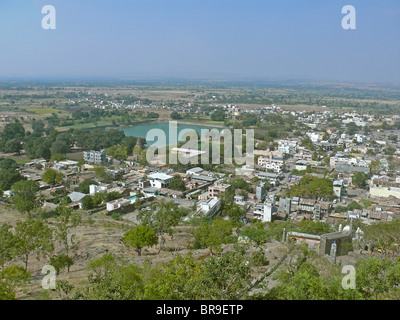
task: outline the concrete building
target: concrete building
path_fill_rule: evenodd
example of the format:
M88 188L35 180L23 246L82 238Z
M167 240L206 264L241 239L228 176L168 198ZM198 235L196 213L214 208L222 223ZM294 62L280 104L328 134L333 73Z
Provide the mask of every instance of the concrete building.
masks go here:
M279 184L279 182L281 175L277 173L268 172L260 171L256 171L254 175L260 179L267 179L270 183L271 185L275 185Z
M256 198L259 200L265 200L266 196L266 190L265 183L261 182L256 188Z
M204 170L203 169L199 167L195 167L195 168L190 169L186 171L186 174L189 175L193 175L197 176L201 174Z
M279 211L282 212L289 214L291 213L291 199L289 198L285 198L281 197L279 200Z
M210 199L211 198L215 197L219 194L223 193L231 189L231 185L228 184L218 183L213 184L215 185L209 186L208 191Z
M301 171L306 170L309 165L307 161L305 160L300 160L296 161L295 165L295 169L299 171Z
M340 198L343 197L347 197L347 193L348 185L347 181L343 180L336 180L334 181L333 182L333 191L336 197Z
M278 173L282 172L282 169L284 165L284 161L282 156L272 156L272 154L268 157L263 156L259 156L257 162L258 165L265 168L268 171L272 171Z
M216 197L214 197L205 201L201 200L198 204L198 210L204 213L206 216L211 217L215 216L218 212L221 207L221 200Z
M108 188L107 187L107 186L98 185L94 185L94 184L89 186L89 194L91 195L95 195L93 194L99 193L106 192Z
M253 215L252 213L253 219L257 219L262 221L263 222L271 222L273 219L273 215L277 210L278 209L273 206L272 202L269 201L262 205L256 205L254 208Z
M345 163L336 163L335 170L338 172L363 172L367 174L369 174L370 170L370 168L368 167Z
M151 187L153 187L159 189L163 188L167 188L170 182L172 181L173 177L173 176L164 173L158 172L150 174L147 177L150 183Z
M393 196L399 199L400 199L400 179L392 180L391 180L387 177L378 177L374 176L371 180L369 192L371 197L379 197L377 198L386 197L384 198Z
M331 248L332 244L336 241L336 255L341 256L345 255L349 252L351 248L352 238L350 233L345 231L335 232L324 234L320 236L320 255L330 255Z
M303 212L309 213L313 213L314 211L314 207L316 203L316 200L310 199L304 199L302 198L299 203L299 210Z
M106 203L106 207L107 211L113 211L123 207L131 204L131 201L123 198L120 198Z
M97 151L89 150L91 151L84 151L83 155L86 162L97 164L101 164L105 162L106 160L106 152L105 150Z

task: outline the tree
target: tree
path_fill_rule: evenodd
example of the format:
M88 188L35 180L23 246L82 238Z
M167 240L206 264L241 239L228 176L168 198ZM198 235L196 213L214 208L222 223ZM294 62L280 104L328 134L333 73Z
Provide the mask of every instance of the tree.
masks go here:
M24 138L25 134L25 130L22 124L17 119L15 122L7 123L2 131L0 136L3 142L9 141L13 139L19 139L20 141Z
M3 224L0 228L0 263L1 269L3 269L6 262L10 261L14 258L15 254L15 240L14 236L10 230L12 229L12 226L7 224Z
M26 180L26 178L20 175L20 173L14 169L9 168L11 169L1 169L0 172L0 188L3 190L9 190L13 184L17 182L22 180Z
M381 169L381 167L382 167L379 159L377 160L372 160L369 166L371 171L371 173L376 174L378 174Z
M54 267L56 270L57 274L59 274L63 269L67 268L67 269L69 273L70 268L73 264L74 263L72 257L71 259L68 255L60 254L59 255L53 256L50 259L50 265Z
M32 134L36 136L41 137L42 135L45 131L45 125L43 121L36 121L36 120L32 122L32 128L33 132Z
M398 244L400 243L400 222L399 218L389 222L385 222L375 223L371 225L363 227L364 234L363 237L365 243L369 245L373 248L378 248L384 250L385 254L389 254L391 252L399 254L400 253L400 249Z
M63 174L60 172L54 169L53 169L49 168L51 169L46 170L42 177L43 182L53 185L57 184L61 182L63 178Z
M30 273L25 270L19 266L12 266L4 268L0 271L0 300L15 300L15 290L17 286L27 282L31 277Z
M29 180L22 180L14 184L11 189L15 194L11 197L11 201L15 206L18 211L23 214L27 213L29 218L32 211L40 206L40 202L38 198L37 194L39 190L39 183L35 181Z
M358 126L353 122L349 122L351 123L348 123L346 127L347 131L347 134L351 136L353 136L358 130Z
M321 235L327 233L333 232L331 225L327 223L319 221L314 222L313 220L304 220L299 222L298 226L296 229L297 232L311 234L317 235Z
M139 211L138 215L138 219L142 225L150 227L156 234L160 239L160 250L161 250L165 241L163 235L166 234L172 235L173 233L172 227L177 225L182 217L182 213L179 209L177 204L173 202L166 202L162 201L155 204L151 210L143 210Z
M229 206L225 206L223 211L222 212L223 215L229 217L232 221L237 222L238 222L240 218L241 218L245 215L246 211L238 205L236 204L232 204Z
M220 253L222 244L233 243L238 240L232 236L232 232L233 226L232 222L228 220L217 219L209 223L206 222L201 225L194 231L194 235L195 239L193 246L196 249L205 248L209 248L211 254L213 255L215 251Z
M52 155L50 159L50 161L61 161L65 159L66 159L66 155L64 154L59 153L56 153L52 154Z
M245 248L237 246L231 251L217 257L212 257L204 261L205 271L202 276L204 299L231 300L238 300L246 297L246 289L252 281L250 260L245 251Z
M214 111L211 115L211 120L216 121L224 121L226 117L225 112L222 110L218 110Z
M78 187L78 191L82 193L88 194L90 191L90 185L99 185L97 184L99 183L92 179L86 179L80 183Z
M177 113L179 112L173 111L170 115L171 119L176 120L182 119L182 118L181 114Z
M370 299L375 298L376 300L386 295L390 296L390 293L397 290L400 279L400 265L398 260L380 259L374 257L364 260L362 260L356 263L355 267L357 271L356 276L356 285L357 291L361 292L364 299Z
M358 187L363 188L366 186L366 182L368 178L368 175L366 173L362 172L356 172L353 177L352 179L352 183Z
M268 231L264 229L263 224L259 223L258 223L253 226L249 227L246 228L241 231L240 235L245 238L247 237L248 238L255 243L256 246L260 246L267 242L267 241L269 237L269 233Z
M111 177L110 176L106 171L106 169L102 166L96 166L94 169L96 176L100 181L104 182L108 182L112 181Z
M21 141L18 139L13 139L8 141L4 144L3 151L7 153L20 153L20 152L22 149Z
M362 206L358 203L355 201L353 201L347 205L347 210L352 211L355 209L361 210L362 208Z
M70 148L67 142L66 141L56 140L56 141L52 143L50 150L52 155L59 154L65 154L69 152Z
M152 229L146 226L138 226L129 231L123 236L122 241L128 245L135 248L139 256L141 255L141 251L143 247L156 245L158 242L158 238L155 233Z
M186 190L185 183L179 175L174 175L173 178L169 184L168 188L174 190L184 191Z
M89 210L93 208L94 206L94 202L92 196L88 195L86 195L86 196L82 198L81 203L82 201L82 208L85 210Z
M334 196L333 189L333 183L331 179L325 178L320 178L313 176L307 174L301 178L298 184L290 188L287 192L288 197L298 196L306 198L319 198L317 197L331 198Z
M134 264L127 265L125 262L117 260L112 254L108 253L101 258L91 261L88 267L89 271L87 285L73 293L72 299L91 300L136 300L143 299L144 289L144 282L142 276L142 270ZM66 284L67 288L66 292L68 298L73 288L71 285Z
M43 220L33 219L28 218L27 220L18 222L15 228L15 245L17 254L16 255L22 259L25 265L25 271L28 267L29 256L34 253L36 254L36 257L39 261L41 256L46 256L55 249L52 240L52 230L48 226Z
M149 270L148 280L145 286L146 299L165 300L181 300L185 299L190 300L200 299L204 296L204 292L202 284L202 275L204 272L204 265L194 259L191 253L189 253L183 256L179 256L167 262L158 264L153 268Z
M69 257L69 250L75 246L74 235L69 235L71 229L77 227L81 221L81 217L79 213L73 211L73 209L65 206L61 205L57 207L57 213L58 215L57 219L55 237L64 248L65 249L66 257ZM69 266L68 271L69 273Z

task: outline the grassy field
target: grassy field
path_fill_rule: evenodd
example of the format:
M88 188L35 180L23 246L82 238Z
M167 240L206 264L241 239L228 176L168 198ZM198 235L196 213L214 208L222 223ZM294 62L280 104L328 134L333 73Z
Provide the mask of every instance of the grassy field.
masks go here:
M98 122L93 122L87 123L77 124L69 126L62 127L64 132L64 130L66 131L70 129L81 129L92 128L102 126L110 126L112 125L112 121L96 121Z
M35 114L39 114L43 115L43 114L62 113L68 113L68 112L63 110L52 108L54 107L50 107L35 105L31 105L33 106L28 106L26 109L26 111L30 112L34 112Z

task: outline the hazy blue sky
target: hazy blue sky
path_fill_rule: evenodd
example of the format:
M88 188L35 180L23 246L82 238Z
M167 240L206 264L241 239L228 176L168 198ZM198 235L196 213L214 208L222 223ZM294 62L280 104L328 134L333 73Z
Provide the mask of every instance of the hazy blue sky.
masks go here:
M264 78L276 79L281 78L378 82L400 82L400 0L368 0L177 0L0 0L0 78L19 77L117 78L123 79L169 77L241 79ZM343 5L355 5L357 21L356 30L344 30L341 25ZM49 4L56 8L56 30L45 30L41 28L42 7Z

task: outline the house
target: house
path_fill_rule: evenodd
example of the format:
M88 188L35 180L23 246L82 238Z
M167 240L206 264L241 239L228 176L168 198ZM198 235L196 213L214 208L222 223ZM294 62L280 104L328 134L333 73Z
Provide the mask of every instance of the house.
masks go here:
M295 165L295 169L299 171L301 171L306 170L309 165L307 161L305 160L300 160L296 161Z
M189 175L194 175L196 176L201 174L201 173L205 170L199 167L195 167L195 168L190 169L186 171L186 174Z
M131 201L127 199L121 198L106 203L106 207L107 211L113 211L115 210L131 204Z
M142 194L143 192L144 197L148 198L151 197L155 197L158 193L160 189L155 187L147 187L142 189Z
M255 174L259 179L267 179L270 183L271 185L275 185L279 184L279 180L281 176L282 175L278 175L280 174L270 172L256 171Z
M67 196L71 199L71 203L68 205L71 207L77 207L82 208L82 200L86 195L86 194L79 192L73 192Z
M301 211L310 213L314 212L314 208L316 203L316 200L310 199L301 199L299 205L300 212Z
M299 210L300 198L301 197L293 197L291 200L291 210L293 211L297 211Z
M97 185L91 184L93 185L89 185L89 194L92 195L96 194L97 193L107 192L108 187L104 185Z
M106 152L105 150L97 151L91 150L89 151L84 151L83 155L86 162L97 164L101 164L105 162L106 162Z
M371 180L371 182L369 192L371 197L379 197L377 198L384 197L394 197L400 199L400 184L399 179L394 180L390 180L389 177L381 176L382 177L374 176Z
M281 197L279 200L279 211L282 212L289 214L291 213L291 199L289 198L285 198Z
M71 193L68 196L72 202L78 202L82 200L86 195L86 194L79 192L75 192L75 191Z
M256 198L259 200L265 200L266 196L266 190L265 183L261 182L256 188Z
M223 193L231 189L231 185L228 184L218 183L213 184L215 185L209 186L208 191L209 197L211 198L215 197L219 194Z
M284 161L282 156L278 155L272 156L272 153L270 153L269 157L261 156L258 157L257 164L262 167L269 171L277 172L278 173L282 172L282 169L284 165Z
M261 205L256 205L254 208L253 214L252 215L253 219L258 219L262 221L263 222L271 222L273 219L273 215L277 210L269 200L265 204Z
M241 205L245 204L244 201L244 196L240 195L236 195L235 194L234 199L235 204Z
M215 216L218 212L221 207L221 200L216 197L214 197L210 199L204 201L204 200L199 201L198 206L198 211L199 211L203 212L206 216L211 217Z
M332 208L332 204L328 202L321 202L320 205L320 210L321 214L328 214L330 213Z
M14 192L10 190L7 190L3 192L3 196L7 198L9 198L13 196L14 196Z
M147 177L150 182L150 185L158 189L165 188L167 188L170 182L172 181L173 177L173 176L164 173L158 172L148 175Z
M333 181L333 191L336 197L341 198L341 197L345 197L347 196L348 182L345 180L337 180Z

